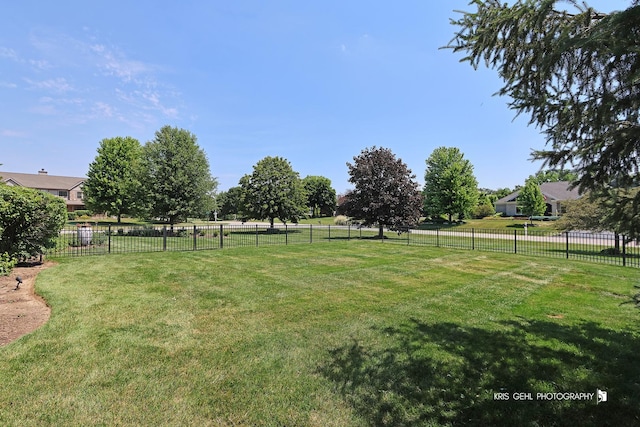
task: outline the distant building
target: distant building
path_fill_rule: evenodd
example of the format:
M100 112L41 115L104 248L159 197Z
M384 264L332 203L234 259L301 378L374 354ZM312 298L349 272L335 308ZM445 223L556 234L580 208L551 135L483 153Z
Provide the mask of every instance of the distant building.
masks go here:
M18 186L36 189L55 195L64 199L67 206L67 211L71 212L78 210L86 209L82 190L82 186L86 178L82 177L74 177L49 175L43 168L36 174L5 172L0 171L0 181L11 186Z
M548 182L544 183L539 186L545 200L546 206L545 216L560 216L564 211L563 202L571 200L577 200L580 196L578 189L569 189L570 183L566 181L560 181L558 182ZM507 216L514 216L523 214L519 208L519 204L516 200L520 193L520 189L500 199L495 202L495 209L497 213L502 213Z

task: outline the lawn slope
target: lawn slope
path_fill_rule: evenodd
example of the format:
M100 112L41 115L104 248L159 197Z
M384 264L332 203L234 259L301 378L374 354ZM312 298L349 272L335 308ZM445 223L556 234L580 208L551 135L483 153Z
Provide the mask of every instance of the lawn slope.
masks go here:
M65 259L39 276L36 287L52 307L52 317L44 327L0 350L0 425L263 425L267 426L468 425L630 425L640 422L640 334L637 327L640 313L627 302L640 275L636 269L500 254L390 245L377 242L351 241L309 245L231 249L198 252L137 254ZM515 401L512 393L595 393L597 388L608 392L608 402L560 400ZM494 400L494 393L508 393L510 401Z

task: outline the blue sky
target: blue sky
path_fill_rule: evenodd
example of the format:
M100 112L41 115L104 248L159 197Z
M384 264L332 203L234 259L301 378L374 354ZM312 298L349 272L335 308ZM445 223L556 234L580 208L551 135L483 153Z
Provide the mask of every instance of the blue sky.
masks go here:
M492 96L501 86L494 70L474 70L448 50L440 50L453 36L454 28L448 23L455 10L471 10L466 1L258 1L70 1L48 2L25 0L3 5L0 27L0 171L34 173L43 168L53 175L84 176L102 138L131 135L144 144L165 124L185 128L195 134L207 155L220 191L236 185L243 174L251 173L253 164L266 156L284 156L301 176L320 175L328 177L339 194L350 187L346 165L367 146L381 146L389 148L410 167L420 183L424 181L425 161L436 147L456 146L470 159L480 186L493 189L521 184L542 165L528 161L531 150L544 147L544 139L536 129L527 125L528 117L515 118L506 105L509 99ZM604 12L628 7L630 1L602 0L588 3Z

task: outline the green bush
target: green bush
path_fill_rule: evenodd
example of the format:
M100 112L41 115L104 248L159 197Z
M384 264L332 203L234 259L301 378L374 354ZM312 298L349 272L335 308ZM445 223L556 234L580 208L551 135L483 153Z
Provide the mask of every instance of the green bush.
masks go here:
M487 217L492 216L496 213L494 208L493 205L489 204L483 204L475 207L473 213L473 218L479 219Z
M59 233L67 221L67 212L65 202L59 197L34 189L4 185L0 185L0 254L6 253L12 259L26 258L42 254L45 250L55 247Z
M16 259L11 257L7 252L0 254L0 276L4 276L8 275L16 264Z
M73 221L77 219L77 213L75 212L67 212L67 218L69 221Z
M77 217L86 217L90 218L92 215L91 211L89 210L75 210L74 213L75 213Z
M142 226L140 227L135 227L131 229L126 233L128 236L143 237L158 237L163 235L163 230L157 229L152 226ZM120 229L117 231L120 232Z

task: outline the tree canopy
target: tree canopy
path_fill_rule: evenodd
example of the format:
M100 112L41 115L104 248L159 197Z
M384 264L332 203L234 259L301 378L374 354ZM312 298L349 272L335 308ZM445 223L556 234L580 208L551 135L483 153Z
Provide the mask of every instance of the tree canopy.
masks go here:
M533 178L529 178L520 192L517 198L517 201L523 214L529 216L544 215L546 208L546 202L538 184Z
M242 189L242 201L244 213L249 217L261 220L269 219L272 229L276 218L284 222L291 221L295 222L306 213L306 195L298 172L294 171L290 163L284 158L267 156L254 165L252 174L243 176L239 182Z
M425 214L432 216L447 215L450 223L453 215L466 218L478 202L477 180L473 174L473 167L469 160L465 159L463 153L456 147L440 147L435 149L426 161L425 182L423 192Z
M211 175L209 164L205 152L198 146L196 136L187 130L166 126L156 132L154 140L148 142L143 146L140 171L141 197L146 203L147 215L165 220L172 224L191 217L207 217L213 206L213 194L217 186L217 182Z
M363 150L359 156L354 157L354 163L347 162L350 176L349 180L355 187L347 196L348 202L344 205L347 215L363 220L365 225L379 225L379 236L383 237L384 226L394 229L404 226L416 225L421 215L422 199L415 178L410 169L387 148L378 148L374 146Z
M227 191L220 192L217 196L218 214L224 218L225 216L238 214L241 210L242 204L242 189L240 186L230 187Z
M535 181L539 185L546 182L555 182L564 181L573 182L578 179L578 174L572 170L560 169L544 169L537 172L532 177Z
M336 208L336 191L332 188L330 179L322 176L307 176L302 180L307 197L307 206L312 214L313 217L324 215L331 216Z
M575 182L583 193L589 190L605 192L612 187L629 190L638 185L640 160L640 18L639 2L634 0L626 10L604 14L576 1L563 2L575 6L575 13L557 9L555 0L519 0L510 4L496 0L475 0L476 12L464 12L461 18L451 22L459 29L447 47L466 55L461 59L476 68L482 63L497 70L505 85L496 93L511 97L509 105L518 114L524 113L530 116L530 123L538 126L546 136L547 149L534 151L533 156L552 168L571 167L579 174ZM640 194L627 192L618 197L618 203L628 204L635 209L640 205Z
M84 199L87 207L94 212L117 216L117 221L121 222L121 215L135 212L137 197L136 190L139 185L137 171L141 153L141 146L138 140L130 137L116 137L101 140L95 160L90 165L86 180L83 185Z

